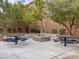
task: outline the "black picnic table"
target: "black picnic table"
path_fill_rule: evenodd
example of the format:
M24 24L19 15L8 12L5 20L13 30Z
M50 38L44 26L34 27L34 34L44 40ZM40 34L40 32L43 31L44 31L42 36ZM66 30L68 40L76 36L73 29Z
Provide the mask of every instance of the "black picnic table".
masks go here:
M15 42L15 45L17 45L19 40L22 41L29 40L27 39L31 37L25 37L20 35L16 35L10 36L11 35L7 36L4 40L6 42ZM7 37L8 37L8 38L7 39Z
M74 39L79 37L68 35L60 35L59 37L61 41L61 38L64 38L62 39L64 43L64 46L68 45L67 44L67 40L69 40L71 39L67 39L67 38L71 38L72 41L72 38L74 38L73 42L74 41L76 40Z

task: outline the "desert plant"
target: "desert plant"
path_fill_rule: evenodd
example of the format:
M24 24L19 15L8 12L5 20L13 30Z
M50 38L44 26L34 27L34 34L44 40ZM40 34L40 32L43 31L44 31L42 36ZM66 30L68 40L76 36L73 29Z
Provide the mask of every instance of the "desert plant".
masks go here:
M66 33L66 29L60 29L59 32L61 35L65 35Z
M53 29L52 32L53 33L55 34L58 33L57 29Z
M40 33L40 30L36 28L34 28L30 30L32 31L30 32L35 33Z

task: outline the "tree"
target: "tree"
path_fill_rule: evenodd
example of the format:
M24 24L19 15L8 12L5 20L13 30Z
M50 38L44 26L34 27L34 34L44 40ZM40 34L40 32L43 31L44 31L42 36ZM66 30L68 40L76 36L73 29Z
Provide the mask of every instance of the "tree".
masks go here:
M42 21L41 22L41 28L40 33L41 31L40 36L43 36L43 21L42 20L43 16L42 11L43 13L43 0L35 0L35 7L32 13L33 13L33 19L38 20Z
M6 32L6 28L9 23L8 22L8 17L7 19L8 14L7 11L9 11L11 9L9 3L8 5L8 0L5 1L5 2L2 0L0 1L1 3L1 5L0 5L3 11L3 13L1 13L0 18L0 26L4 27L5 31L4 29L4 34ZM7 24L7 25L6 26L6 24Z
M34 21L31 19L31 12L32 14L31 10L32 12L32 7L31 9L29 4L27 5L25 5L24 8L25 11L23 16L22 20L25 25L28 32L30 31L30 27L32 27L31 24L32 26Z
M79 3L78 5L79 1L79 0L63 0L57 1L58 0L54 1L54 2L49 4L50 11L52 14L51 15L51 19L57 22L58 23L64 25L62 26L66 26L65 27L69 33L71 35L75 35L76 34L79 27Z
M38 21L38 19L41 23L41 26L40 33L41 31L40 35L43 36L43 19L46 15L47 11L46 9L47 5L44 3L49 1L45 0L46 1L42 0L36 0L34 1L35 5L34 8L31 15L32 15L32 19L36 21Z
M3 0L0 0L0 7L4 6L3 5Z
M4 34L8 33L7 32L7 28L10 27L14 27L18 24L16 23L19 22L22 18L24 10L23 9L22 10L23 6L22 4L14 4L14 5L10 3L8 3L8 0L4 0L6 1L4 2L2 7L3 11L3 14L0 15L0 22L1 20L0 26L3 26L5 30L4 29ZM21 11L22 11L22 12L21 13Z
M16 24L15 25L13 24L15 26L18 24L16 23L21 21L23 17L25 12L24 7L24 5L19 3L18 4L14 4L10 15L11 15L11 19L15 22L12 22Z

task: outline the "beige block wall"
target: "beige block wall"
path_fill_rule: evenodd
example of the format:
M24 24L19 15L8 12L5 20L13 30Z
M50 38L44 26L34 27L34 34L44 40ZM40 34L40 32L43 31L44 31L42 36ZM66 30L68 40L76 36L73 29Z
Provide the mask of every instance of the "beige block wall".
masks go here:
M59 32L59 30L64 28L65 30L66 28L64 26L57 23L49 18L44 18L43 21L43 31L46 32L52 32L53 29L57 29ZM78 28L76 35L79 36L79 30ZM39 22L38 21L38 26L41 27L41 23ZM73 27L73 29L74 29L74 28ZM74 30L73 31L74 33Z
M43 31L46 32L52 32L53 29L57 29L58 30L62 28L66 28L65 27L57 23L49 18L44 18L43 21ZM38 26L41 27L41 22L38 22Z

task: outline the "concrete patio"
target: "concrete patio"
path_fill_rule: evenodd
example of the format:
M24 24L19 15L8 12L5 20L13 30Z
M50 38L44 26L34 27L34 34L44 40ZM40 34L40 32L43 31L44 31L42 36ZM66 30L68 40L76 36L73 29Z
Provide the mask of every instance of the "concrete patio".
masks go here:
M72 55L70 56L78 56L74 59L78 58L76 59L79 59L78 57L79 57L78 53L79 51L79 45L77 44L68 44L67 47L64 47L63 44L62 44L59 42L48 41L46 42L41 42L33 41L32 39L28 39L30 40L26 40L25 42L19 42L18 45L14 45L14 43L4 42L0 42L0 59L69 59L64 57Z

